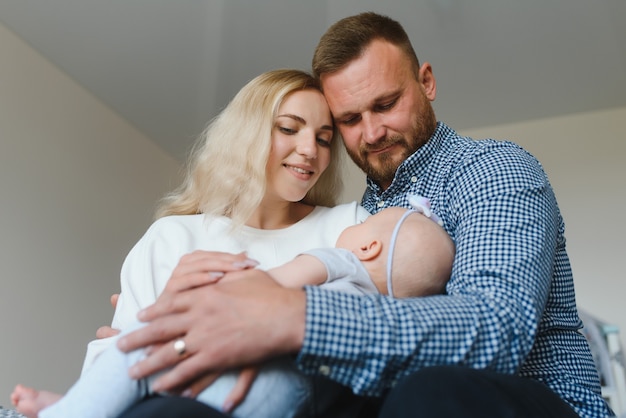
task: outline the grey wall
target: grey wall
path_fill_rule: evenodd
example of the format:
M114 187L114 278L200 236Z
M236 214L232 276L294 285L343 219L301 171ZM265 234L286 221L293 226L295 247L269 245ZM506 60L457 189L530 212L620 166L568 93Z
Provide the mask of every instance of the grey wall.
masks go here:
M108 296L119 289L119 272L123 258L150 223L155 201L178 180L179 163L4 28L0 26L0 198L0 405L9 407L9 393L17 382L64 392L79 374L87 342L94 338L97 326L110 322L112 311L108 303Z

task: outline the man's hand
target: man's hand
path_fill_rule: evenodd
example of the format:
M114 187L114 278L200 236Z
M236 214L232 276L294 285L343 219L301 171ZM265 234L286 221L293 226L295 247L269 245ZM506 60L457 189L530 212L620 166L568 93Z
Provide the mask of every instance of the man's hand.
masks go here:
M209 252L198 250L182 257L166 286L163 293L170 294L178 292L202 285L215 283L223 277L225 271L231 271L255 267L259 263L247 258L244 253L236 254ZM101 326L96 332L96 338L101 339L115 336L120 333L120 329L115 329L109 326ZM117 304L119 298L119 294L113 294L110 298L110 303L115 311ZM215 256L220 255L219 259Z
M133 378L142 378L168 367L174 367L156 381L153 386L154 391L165 391L188 386L206 373L215 373L236 367L256 364L265 359L282 354L297 352L303 343L306 309L306 296L304 290L283 288L264 272L249 269L227 273L228 279L210 286L173 286L186 290L164 292L154 305L142 311L138 316L141 321L150 322L147 326L121 338L117 345L124 353L142 347L153 346L145 359L131 368L130 373ZM181 355L175 350L173 341L181 338L185 344L185 352ZM198 279L197 271L191 274ZM217 271L212 268L207 271Z

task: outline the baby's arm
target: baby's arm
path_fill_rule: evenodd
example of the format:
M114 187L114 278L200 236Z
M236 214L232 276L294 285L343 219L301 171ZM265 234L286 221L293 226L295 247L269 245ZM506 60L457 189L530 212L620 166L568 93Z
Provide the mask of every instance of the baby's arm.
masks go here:
M307 254L303 254L297 256L292 260L280 266L268 270L267 273L282 286L290 288L300 288L306 285L319 285L323 283L327 280L328 273L325 265L316 257Z

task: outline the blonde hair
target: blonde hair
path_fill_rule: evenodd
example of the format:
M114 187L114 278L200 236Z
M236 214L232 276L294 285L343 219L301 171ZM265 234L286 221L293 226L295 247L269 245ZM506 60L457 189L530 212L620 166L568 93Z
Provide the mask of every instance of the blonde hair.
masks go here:
M187 161L187 169L184 181L178 188L164 198L157 210L156 217L204 213L216 216L226 216L231 218L234 226L242 225L248 220L260 203L266 191L266 167L272 144L272 134L278 109L287 96L295 92L310 89L321 91L319 82L309 74L300 70L280 69L263 73L246 84L219 115L209 124L198 140ZM336 132L331 142L331 159L328 167L301 202L312 205L334 206L342 187L340 168L343 151Z

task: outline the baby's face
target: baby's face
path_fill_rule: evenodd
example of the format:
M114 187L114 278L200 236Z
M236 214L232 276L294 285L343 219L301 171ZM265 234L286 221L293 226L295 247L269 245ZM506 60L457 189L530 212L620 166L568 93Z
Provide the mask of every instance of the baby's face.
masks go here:
M363 222L344 229L337 240L336 247L351 250L358 248L363 245L367 245L373 240L377 240L387 242L396 223L407 209L401 208L393 207L385 209L378 213L369 217Z

